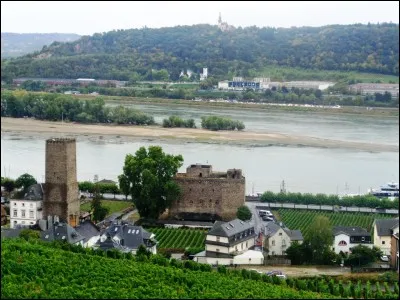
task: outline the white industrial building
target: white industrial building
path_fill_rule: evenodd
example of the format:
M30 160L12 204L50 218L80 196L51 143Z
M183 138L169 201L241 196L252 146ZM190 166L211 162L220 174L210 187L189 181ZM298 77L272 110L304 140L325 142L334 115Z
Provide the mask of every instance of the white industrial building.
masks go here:
M360 93L363 95L369 95L367 94L373 95L376 93L384 94L386 92L391 93L392 97L397 99L399 96L399 84L384 84L362 83L357 83L359 84L354 84L349 86L349 90Z

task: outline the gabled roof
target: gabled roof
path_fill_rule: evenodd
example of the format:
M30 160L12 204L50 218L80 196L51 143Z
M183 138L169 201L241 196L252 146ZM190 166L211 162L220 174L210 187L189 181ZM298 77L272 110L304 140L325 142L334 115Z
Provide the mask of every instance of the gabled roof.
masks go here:
M300 230L290 230L286 228L283 228L283 230L287 233L291 240L292 241L303 241L304 239Z
M128 252L131 250L127 248L120 245L116 242L113 240L112 236L108 233L106 233L106 241L105 239L102 243L99 239L96 244L101 250L106 251L113 249L116 249L122 252Z
M391 236L392 234L391 230L399 226L399 218L394 218L396 219L376 219L375 222L377 230L376 234L379 236Z
M34 184L28 187L27 191L25 194L23 199L26 200L43 200L43 188L42 184L37 183L39 184Z
M58 240L62 241L66 240L69 244L74 244L85 239L85 237L84 237L78 233L75 229L68 224L67 223L63 223L55 222L54 224L50 224L48 229L44 231L41 232L41 239L45 241L51 241Z
M332 229L333 235L335 236L342 233L347 235L350 236L371 236L371 234L365 229L360 227L352 226L334 226Z
M150 243L150 238L153 234L147 231L140 226L135 226L130 224L124 223L119 223L117 222L109 226L105 232L113 238L117 237L119 240L123 240L123 246L132 249L137 249L141 245L147 246L148 243Z
M273 236L281 227L277 224L274 222L267 222L266 227L265 225L265 230L264 232L266 236Z
M94 236L99 236L100 234L100 230L93 222L89 220L85 220L84 222L78 225L75 229L79 234L85 238L85 242L87 241Z
M227 222L216 221L211 229L209 230L208 235L212 235L224 237L229 237L254 227L249 221L242 221L239 219L234 219L234 220Z

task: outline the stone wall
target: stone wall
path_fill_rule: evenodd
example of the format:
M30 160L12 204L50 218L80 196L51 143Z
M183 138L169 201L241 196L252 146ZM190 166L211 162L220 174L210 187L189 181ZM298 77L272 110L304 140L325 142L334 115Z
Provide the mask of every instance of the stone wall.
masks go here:
M44 188L43 211L43 218L47 218L47 216L59 216L60 220L67 222L72 226L77 224L77 218L79 218L80 208L79 192L77 179L76 164L76 139L50 139L46 141L46 171Z
M192 219L220 219L228 221L236 217L237 208L245 204L245 179L242 175L241 170L233 169L225 173L217 172L218 176L214 177L212 172L201 172L201 177L199 172L178 173L175 180L180 187L182 193L180 198L173 203L169 211L170 217L187 218L188 216Z

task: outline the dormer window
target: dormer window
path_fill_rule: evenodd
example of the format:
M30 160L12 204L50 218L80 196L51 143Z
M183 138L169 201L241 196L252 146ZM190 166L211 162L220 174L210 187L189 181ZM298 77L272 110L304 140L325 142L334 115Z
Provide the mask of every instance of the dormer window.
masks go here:
M365 241L365 237L361 237L361 241Z

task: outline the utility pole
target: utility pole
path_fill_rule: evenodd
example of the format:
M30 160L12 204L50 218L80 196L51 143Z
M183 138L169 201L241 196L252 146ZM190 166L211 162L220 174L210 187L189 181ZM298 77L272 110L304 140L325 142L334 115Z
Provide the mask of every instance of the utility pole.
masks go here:
M280 187L280 192L282 193L286 193L285 182L284 180L283 180Z

